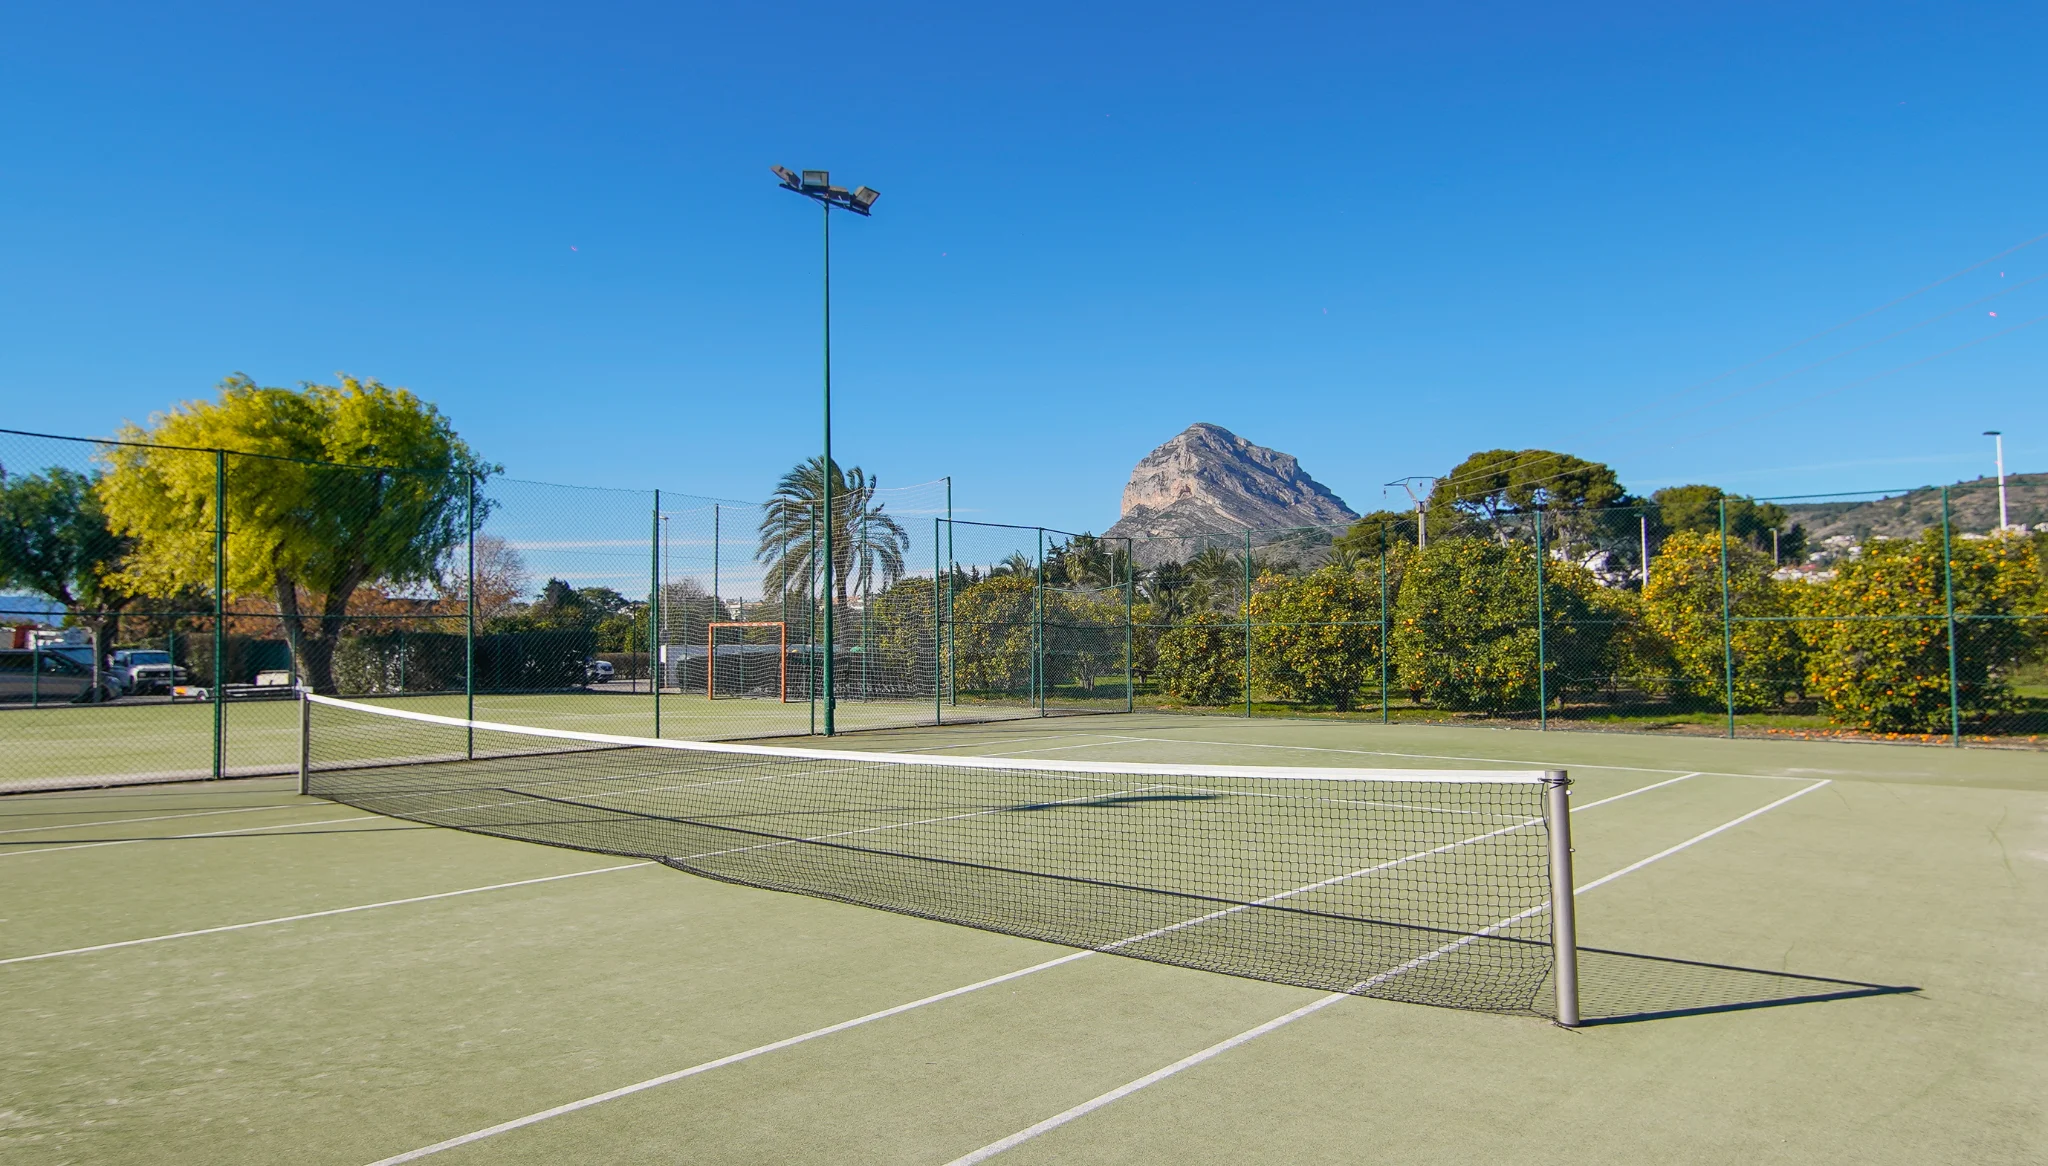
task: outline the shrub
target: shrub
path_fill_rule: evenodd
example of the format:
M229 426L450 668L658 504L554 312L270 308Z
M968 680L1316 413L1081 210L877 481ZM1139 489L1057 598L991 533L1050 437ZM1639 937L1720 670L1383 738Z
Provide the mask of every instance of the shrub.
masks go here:
M1417 702L1442 708L1496 713L1535 707L1539 700L1535 551L1527 545L1464 537L1437 539L1406 563L1394 614L1391 650L1398 683ZM1590 599L1597 585L1586 570L1567 563L1546 564L1544 594L1549 668L1554 674L1560 660L1601 658L1612 629L1612 621L1600 618Z
M1788 691L1801 688L1804 674L1802 646L1796 625L1784 619L1794 613L1790 586L1773 580L1771 556L1733 538L1728 541L1729 613L1735 617L1724 639L1720 535L1716 532L1681 530L1666 538L1641 598L1645 625L1663 642L1674 677L1686 691L1703 700L1724 701L1728 675L1727 648L1732 641L1734 696L1739 711L1779 706Z
M1331 565L1299 577L1265 576L1251 595L1250 610L1255 629L1254 648L1255 674L1261 686L1286 700L1350 710L1366 684L1377 685L1380 659L1380 598L1376 558L1371 579Z
M1212 612L1198 612L1158 636L1158 678L1169 696L1191 704L1219 705L1244 698L1243 648L1244 644L1242 624Z
M1836 579L1813 587L1802 604L1811 651L1808 661L1809 689L1834 721L1876 731L1942 733L1950 729L1949 650L1941 532L1936 528L1916 540L1881 540L1868 544L1862 557L1842 564ZM2015 704L2011 673L2040 652L2042 623L2013 618L2044 615L2041 563L2030 539L1996 536L1986 540L1956 540L1951 549L1956 625L1956 706L1972 718L2008 711Z

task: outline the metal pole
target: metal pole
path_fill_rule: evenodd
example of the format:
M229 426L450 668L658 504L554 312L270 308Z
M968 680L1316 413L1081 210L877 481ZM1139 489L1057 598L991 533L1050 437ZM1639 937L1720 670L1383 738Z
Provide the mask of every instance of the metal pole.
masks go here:
M933 632L934 664L934 724L943 724L945 664L943 653L943 635L944 613L942 596L939 584L942 567L943 547L940 539L941 519L934 516L934 529Z
M1735 737L1735 693L1733 673L1732 630L1732 607L1728 566L1727 503L1725 497L1719 501L1719 559L1722 600L1722 619L1724 638L1724 676L1726 715L1726 735L1731 738Z
M952 499L952 481L949 475L946 479L947 512L946 517L946 612L948 631L946 651L947 667L947 690L949 702L957 704L957 629L952 626L955 599L954 584L955 565L954 526Z
M2002 532L2008 527L2008 516L2006 480L2002 452L2002 432L1992 431L1995 441L1997 475L1999 491L1999 527Z
M1038 528L1038 550L1035 571L1034 606L1034 684L1036 700L1041 717L1046 715L1046 693L1047 685L1044 586L1045 530Z
M214 573L213 683L212 688L213 720L213 755L212 776L216 779L224 777L225 759L224 689L226 673L225 650L225 559L227 531L225 513L226 476L224 451L216 450Z
M1951 744L1956 748L1961 746L1957 656L1957 624L1954 599L1950 518L1949 489L1945 485L1942 489L1942 524L1943 566L1947 639L1949 701L1951 717Z
M1126 692L1126 712L1133 712L1135 707L1134 672L1134 627L1135 549L1133 540L1126 537L1125 621L1126 643L1126 656L1124 677Z
M666 598L661 583L661 521L660 492L658 488L653 491L653 507L650 522L650 594L649 613L650 635L649 643L651 691L653 702L654 737L661 737L660 670L664 663L660 658L662 611Z
M1251 607L1253 576L1251 530L1247 528L1244 538L1244 588L1242 610L1244 641L1243 685L1244 689L1244 716L1250 718L1253 714L1252 663L1252 636Z
M307 692L302 689L299 695L299 744L298 767L298 793L303 796L310 793L310 711L312 703Z
M824 514L823 533L823 556L825 565L823 634L825 653L823 662L824 712L824 734L829 737L835 732L834 709L835 700L834 663L836 652L834 609L836 601L835 578L833 488L834 470L831 445L830 319L829 243L830 203L821 203L824 209L824 352L822 493Z
M1390 723L1389 690L1387 585L1386 552L1383 545L1380 555L1379 565L1380 583L1379 654L1380 700L1383 724Z
M1563 770L1551 770L1544 773L1550 866L1552 934L1555 969L1557 1024L1566 1027L1577 1027L1580 1023L1574 888L1571 835L1568 773Z
M1649 567L1650 563L1647 534L1647 514L1639 514L1640 561L1642 584L1646 590L1649 579Z
M806 635L809 647L806 675L808 695L809 732L814 736L817 732L819 665L817 649L818 616L817 581L822 571L819 536L820 528L817 509L813 507L812 540L806 574L807 623Z
M1542 519L1542 512L1539 508L1534 514L1536 562L1535 576L1539 698L1539 730L1547 730L1548 691L1547 686L1547 635L1545 605L1545 575L1544 568L1545 552Z
M475 508L476 478L474 472L468 472L467 480L466 514L465 518L467 571L465 609L465 703L466 737L465 758L474 759L474 753L476 588Z
M727 617L722 609L720 590L720 559L722 526L720 505L714 502L713 579L713 605L712 618L718 621ZM744 612L735 617L744 621Z

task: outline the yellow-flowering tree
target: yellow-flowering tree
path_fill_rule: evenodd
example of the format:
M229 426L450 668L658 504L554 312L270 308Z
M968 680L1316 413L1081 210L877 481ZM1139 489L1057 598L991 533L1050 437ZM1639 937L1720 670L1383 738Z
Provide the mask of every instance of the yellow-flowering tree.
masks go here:
M496 471L476 458L439 411L407 390L345 376L339 386L261 387L239 374L223 383L218 401L189 401L141 426L129 425L119 436L125 441L151 444L111 446L98 491L113 531L133 541L119 574L120 584L142 595L167 595L189 587L212 590L215 565L216 463L204 450L228 450L224 513L227 531L226 587L229 594L269 596L303 678L317 691L334 691L332 661L353 595L366 583L400 587L436 581L448 551L463 542L471 482Z

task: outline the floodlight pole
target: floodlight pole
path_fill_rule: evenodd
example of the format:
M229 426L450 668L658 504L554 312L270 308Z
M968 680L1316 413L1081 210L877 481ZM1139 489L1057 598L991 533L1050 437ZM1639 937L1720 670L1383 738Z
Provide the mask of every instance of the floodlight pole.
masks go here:
M2002 431L1985 431L1984 435L1993 436L1995 441L1997 479L1999 491L1999 529L2002 533L2007 529L2008 521L2007 492L2002 452Z
M823 513L820 550L824 569L823 669L824 709L824 735L835 735L834 709L835 603L833 484L834 468L831 445L830 332L830 213L835 205L867 217L879 193L863 185L850 192L830 185L828 172L805 170L799 175L779 166L770 167L784 188L819 202L824 213L823 230L823 463L821 469L821 508Z

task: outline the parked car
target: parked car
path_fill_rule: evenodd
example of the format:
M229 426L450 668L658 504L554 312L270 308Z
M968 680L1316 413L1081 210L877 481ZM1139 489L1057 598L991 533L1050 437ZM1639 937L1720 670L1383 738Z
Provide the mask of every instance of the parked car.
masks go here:
M188 680L187 670L174 664L169 652L161 650L123 649L112 653L106 678L109 688L124 695L167 693L174 687Z
M611 661L600 659L587 659L585 663L585 671L586 683L608 682L614 679L615 670Z
M92 701L94 694L93 672L89 662L81 663L70 654L22 649L0 649L0 703L82 703Z

